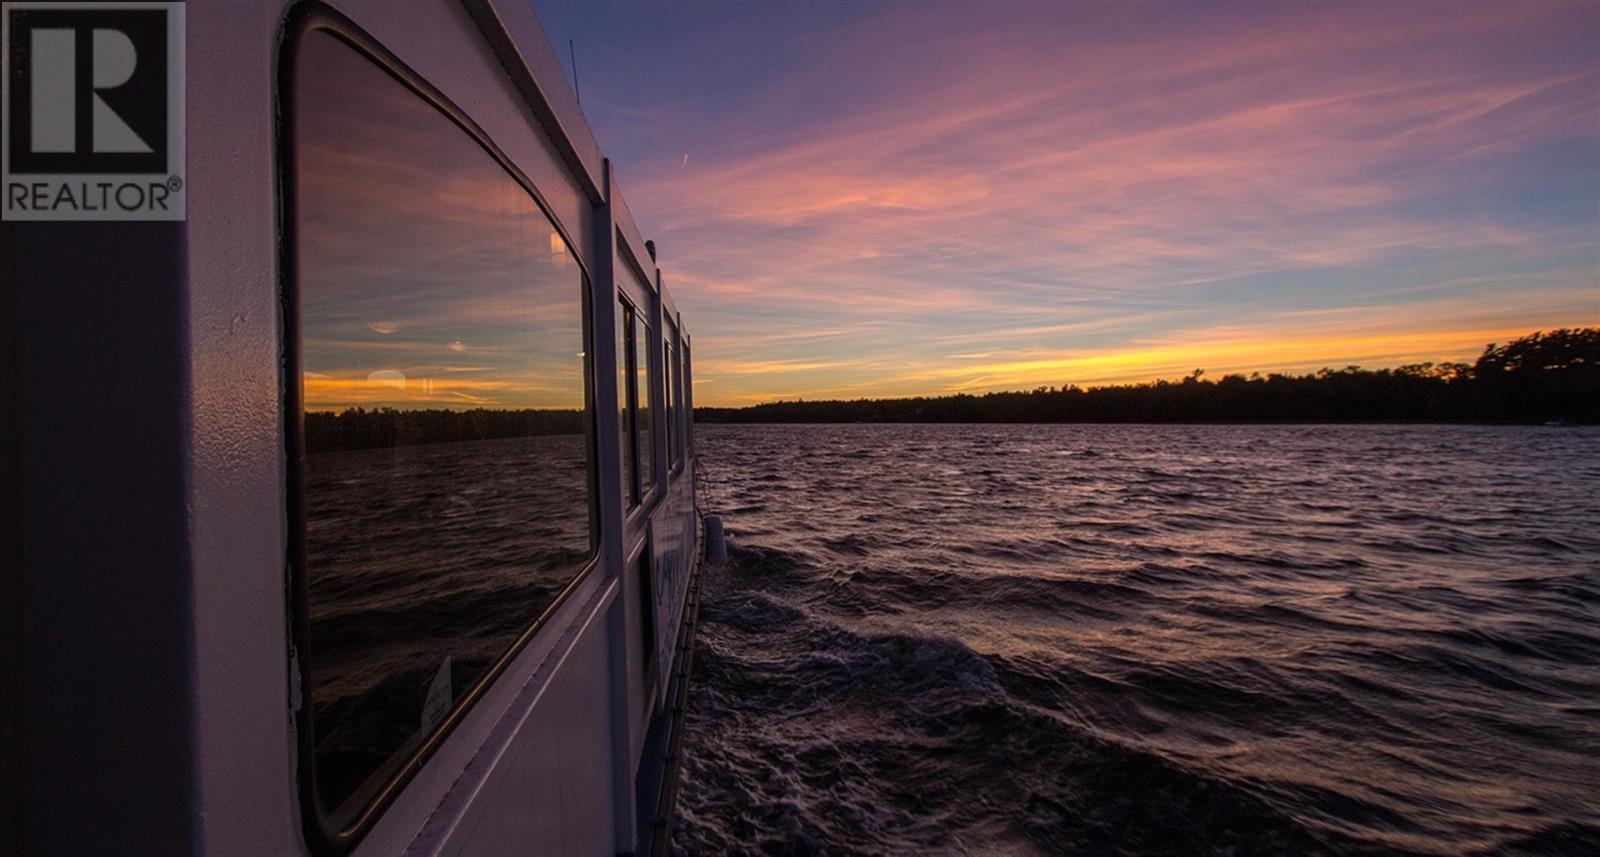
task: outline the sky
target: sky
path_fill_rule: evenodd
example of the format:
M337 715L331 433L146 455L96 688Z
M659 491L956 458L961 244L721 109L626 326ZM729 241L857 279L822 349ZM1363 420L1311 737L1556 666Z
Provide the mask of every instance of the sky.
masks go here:
M1540 329L1600 324L1600 2L1168 3L633 3L533 0L552 43L565 58L573 42L581 103L644 235L656 240L664 278L693 338L696 405L740 405L773 400L922 395L1147 381L1205 369L1208 375L1470 360L1487 345Z
M585 399L582 272L565 241L531 196L480 145L433 107L342 40L313 32L300 47L295 94L295 217L304 405L308 411L342 411L350 407L413 409L582 409Z

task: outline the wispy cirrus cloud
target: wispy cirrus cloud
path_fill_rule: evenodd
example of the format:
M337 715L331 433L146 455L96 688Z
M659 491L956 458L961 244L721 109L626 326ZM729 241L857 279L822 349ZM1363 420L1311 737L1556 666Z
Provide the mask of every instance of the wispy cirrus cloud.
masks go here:
M666 277L695 334L703 402L741 403L765 396L891 394L1011 388L1041 382L1140 380L1195 368L1264 370L1463 357L1512 330L1600 322L1600 53L1593 47L1596 7L1577 4L1145 5L1117 8L987 4L870 7L845 21L806 19L771 37L776 12L721 23L766 50L723 104L686 94L679 110L638 111L607 93L591 111L606 143L642 153L622 170L632 209L661 245ZM691 44L674 57L695 75ZM655 11L658 32L681 7ZM652 152L666 138L693 150Z

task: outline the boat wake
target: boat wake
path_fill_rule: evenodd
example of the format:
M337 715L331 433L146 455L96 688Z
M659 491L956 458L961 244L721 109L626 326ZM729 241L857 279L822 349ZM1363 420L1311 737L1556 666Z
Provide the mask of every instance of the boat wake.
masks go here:
M1346 842L1337 849L1234 784L1150 752L1122 745L1063 715L1008 693L1007 686L1037 682L1026 669L978 654L955 638L933 634L879 633L832 623L767 590L764 580L793 565L792 559L757 550L735 549L728 566L716 572L705 602L690 727L694 743L687 762L677 847L688 853L990 853L1299 854L1353 851Z

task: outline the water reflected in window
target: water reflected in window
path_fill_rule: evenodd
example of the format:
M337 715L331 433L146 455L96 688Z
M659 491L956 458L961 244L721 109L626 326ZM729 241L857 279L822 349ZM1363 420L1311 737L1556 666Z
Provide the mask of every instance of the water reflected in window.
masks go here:
M295 64L293 213L295 223L304 417L303 518L309 606L309 669L318 795L336 820L360 808L572 581L592 554L584 343L584 277L566 242L526 190L471 136L427 101L335 37L317 32L305 37Z

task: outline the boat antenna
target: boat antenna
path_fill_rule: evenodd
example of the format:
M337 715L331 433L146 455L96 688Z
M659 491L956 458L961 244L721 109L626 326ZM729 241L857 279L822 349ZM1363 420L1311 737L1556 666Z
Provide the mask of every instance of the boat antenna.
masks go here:
M575 96L579 104L581 104L581 93L578 83L578 72L576 64L574 40L569 39L569 54L571 61L573 76L573 84Z

